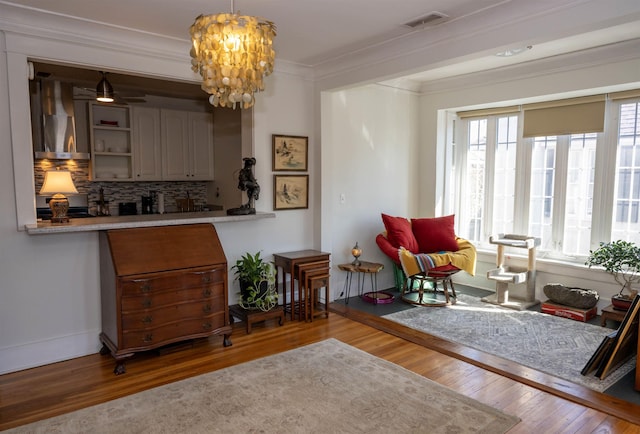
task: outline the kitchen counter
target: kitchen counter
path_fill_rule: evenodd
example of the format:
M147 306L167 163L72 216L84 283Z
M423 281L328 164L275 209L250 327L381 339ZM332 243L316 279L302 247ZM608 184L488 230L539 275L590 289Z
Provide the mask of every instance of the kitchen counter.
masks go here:
M71 219L69 223L63 224L56 224L46 221L25 225L26 232L31 235L96 231L115 229L188 224L203 223L215 223L249 221L268 218L275 218L275 213L258 212L252 215L228 215L222 211L210 211L208 212L194 212L159 214L117 216Z

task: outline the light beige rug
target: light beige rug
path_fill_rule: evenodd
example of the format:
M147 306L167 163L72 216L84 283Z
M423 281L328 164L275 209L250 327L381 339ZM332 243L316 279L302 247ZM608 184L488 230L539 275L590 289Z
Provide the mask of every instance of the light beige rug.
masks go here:
M333 339L318 343L177 382L78 411L13 429L9 433L288 433L504 433L517 423L519 419L464 396L403 368Z

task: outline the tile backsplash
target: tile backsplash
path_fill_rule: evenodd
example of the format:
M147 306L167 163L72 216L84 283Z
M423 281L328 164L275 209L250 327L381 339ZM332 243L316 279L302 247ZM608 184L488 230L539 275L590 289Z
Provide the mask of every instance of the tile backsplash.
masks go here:
M186 199L187 195L192 199L197 207L206 205L207 199L207 181L171 181L135 182L89 181L89 161L83 160L70 160L66 161L36 160L34 166L34 177L36 194L41 189L45 172L57 168L70 171L75 185L79 193L88 195L90 213L95 214L100 188L104 189L105 201L108 201L111 215L118 215L118 204L125 202L135 202L139 215L142 209L142 196L150 196L152 191L164 194L165 212L178 212L176 199Z

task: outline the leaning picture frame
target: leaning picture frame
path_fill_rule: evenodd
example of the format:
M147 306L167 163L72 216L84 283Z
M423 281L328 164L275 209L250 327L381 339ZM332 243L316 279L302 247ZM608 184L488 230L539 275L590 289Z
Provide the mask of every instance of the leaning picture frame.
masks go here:
M272 164L273 171L308 171L308 137L304 136L296 136L272 134L272 147L273 151Z
M274 210L301 209L307 209L309 202L309 175L274 175Z

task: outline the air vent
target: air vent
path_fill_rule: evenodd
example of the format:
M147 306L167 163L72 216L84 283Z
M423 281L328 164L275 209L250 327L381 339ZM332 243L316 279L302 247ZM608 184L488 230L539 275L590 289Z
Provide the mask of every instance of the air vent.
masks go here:
M448 15L438 12L433 11L426 15L406 23L403 25L412 28L416 28L429 27L434 26L448 20Z

